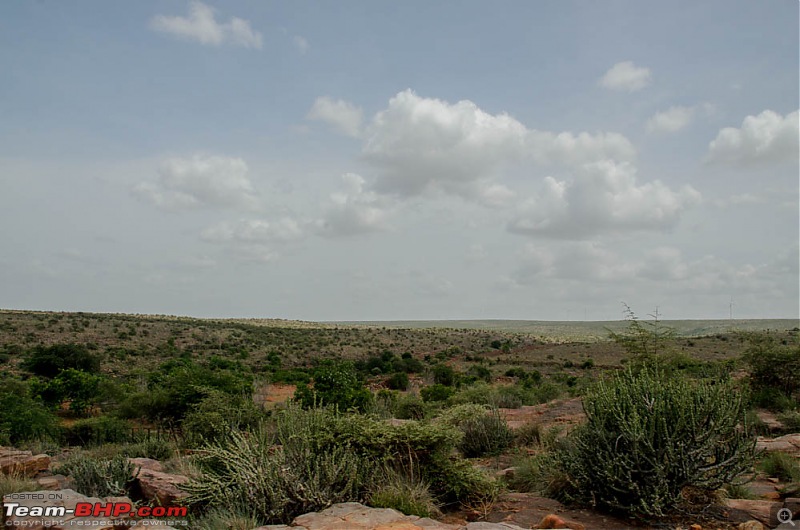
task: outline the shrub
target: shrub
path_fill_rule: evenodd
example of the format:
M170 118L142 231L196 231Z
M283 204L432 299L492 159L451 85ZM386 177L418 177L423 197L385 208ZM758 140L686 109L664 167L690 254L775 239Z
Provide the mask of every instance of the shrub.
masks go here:
M206 441L213 441L225 436L233 430L242 430L256 425L260 416L260 412L250 398L231 396L218 390L210 389L204 389L205 397L186 415L181 423L184 439L189 446L197 446Z
M758 387L751 393L751 404L756 407L767 409L774 412L783 412L793 410L797 405L796 401L777 388L767 386L765 387Z
M426 412L426 407L424 402L419 396L413 395L400 395L394 405L395 409L394 416L399 419L404 419L421 420L425 418Z
M545 403L559 398L562 394L562 388L555 384L549 382L545 382L538 386L531 388L532 397L533 403Z
M800 464L794 457L782 452L772 452L767 455L760 463L761 470L770 477L774 477L786 482L791 482L800 481Z
M459 503L466 506L491 504L497 499L500 493L500 486L498 482L466 460L457 460L438 458L429 463L429 468L426 472L431 484L431 488L436 494L439 501L448 504Z
M136 443L129 444L123 448L122 452L125 456L133 458L141 457L164 461L169 459L175 454L175 445L169 441L158 437L150 437Z
M204 472L202 476L185 487L191 494L187 502L223 509L248 506L261 523L288 523L297 515L326 508L334 503L360 500L370 467L367 462L345 446L335 446L320 452L315 439L300 435L303 431L289 432L279 430L278 439L281 447L273 448L273 440L263 432L246 434L235 431L228 437L207 446L201 454L200 466Z
M455 393L455 390L451 387L446 386L439 384L435 384L430 386L425 387L420 390L420 394L424 402L445 401Z
M77 492L93 497L123 496L128 494L132 482L135 478L135 467L125 456L119 455L109 460L95 460L79 453L67 461L57 472L71 477Z
M69 401L69 410L79 415L85 415L89 409L95 402L99 392L99 388L102 378L94 374L72 368L61 370L52 380L34 380L31 391L51 406L56 406L67 400Z
M404 391L408 389L409 384L409 380L408 375L404 372L396 372L389 377L387 381L387 385L389 389L395 390L399 390Z
M50 378L57 376L61 371L70 368L90 373L98 373L100 369L100 359L90 352L85 345L75 344L57 344L50 346L37 346L29 353L23 364L23 368L39 376Z
M513 431L514 437L514 443L519 446L524 447L540 445L542 441L542 428L540 423L530 421L522 425Z
M442 411L435 420L437 423L441 423L455 427L459 427L462 423L485 415L487 411L487 406L481 404L469 403L464 403L453 406Z
M791 411L779 415L778 419L784 426L786 431L795 433L800 432L800 411Z
M626 352L632 356L636 362L634 364L651 362L657 359L662 355L669 352L669 345L676 335L675 329L664 325L656 308L655 314L651 314L652 320L643 322L639 320L637 316L629 306L624 303L626 318L629 327L623 332L617 333L609 330L609 337L624 348Z
M125 442L131 440L131 428L127 422L110 416L101 416L101 417L78 420L73 424L63 428L62 433L62 442L67 445L71 445L86 446Z
M733 499L743 499L754 500L758 498L748 487L743 484L728 484L723 489L723 493L726 498Z
M510 446L513 440L513 434L497 409L493 409L478 417L466 420L459 425L464 435L459 447L465 457L497 456Z
M558 499L564 489L568 487L567 478L555 454L551 452L545 452L534 456L522 458L515 462L515 470L507 485L515 491L542 495Z
M57 418L39 399L32 398L29 394L28 386L24 383L8 377L3 377L0 381L0 445L17 445L23 442L41 439L48 439L57 438L59 434Z
M514 385L504 385L496 388L489 404L499 408L505 408L514 409L519 408L526 404L526 401L529 401L530 392L521 387Z
M710 491L718 489L752 467L756 443L747 426L742 428L746 412L745 401L729 379L707 382L696 382L677 377L667 378L661 370L644 365L638 373L628 369L609 382L601 382L583 401L588 422L572 432L568 448L559 450L560 457L575 499L594 503L603 508L640 516L663 516L678 505L682 488L689 487Z
M293 398L305 408L309 408L317 406L334 406L343 411L351 409L362 411L366 410L372 398L371 394L363 385L352 363L335 363L330 362L322 364L315 372L313 389L303 385L299 385Z
M450 387L455 386L457 382L457 375L453 368L444 364L438 364L433 369L433 378L435 384Z
M418 477L411 476L407 473L398 472L388 468L384 472L376 474L376 483L372 486L369 498L369 505L379 508L391 508L397 510L406 515L415 515L419 517L434 517L440 514L436 501L430 490L430 485Z
M0 499L9 494L41 490L41 486L34 480L26 477L19 473L14 473L8 474L0 473Z
M371 417L355 414L337 414L329 409L314 408L306 410L291 405L276 415L274 429L232 434L210 445L201 451L204 474L190 487L193 503L210 506L253 506L263 521L286 522L299 513L323 508L331 503L365 498L371 485L376 484L372 477L376 469L419 469L418 481L430 483L432 495L444 502L462 502L468 499L484 499L496 494L497 483L461 459L453 459L453 450L461 437L458 430L446 425L412 421L395 426Z
M487 367L478 365L473 365L467 370L467 375L475 379L476 380L480 380L487 383L491 382L492 376L491 371Z
M800 346L796 345L791 346L779 344L773 336L762 334L752 334L747 336L750 343L744 358L749 365L752 384L755 389L771 388L779 391L786 396L791 396L800 390Z

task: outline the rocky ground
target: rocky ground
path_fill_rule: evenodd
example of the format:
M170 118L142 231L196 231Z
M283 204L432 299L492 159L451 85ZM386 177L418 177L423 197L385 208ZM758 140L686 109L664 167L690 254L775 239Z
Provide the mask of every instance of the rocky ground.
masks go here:
M256 530L383 530L511 530L535 528L568 528L574 530L620 530L650 528L640 523L611 517L590 510L568 508L553 500L523 493L508 493L482 514L462 511L445 515L441 521L404 515L394 510L369 508L357 503L337 504L325 510L300 516L289 525L264 526ZM800 499L781 496L786 487L770 477L757 476L750 489L761 498L753 500L730 499L716 511L694 524L666 523L657 527L684 530L722 529L753 530L800 527L800 522L792 521L778 526L775 516L780 508L787 508L800 520ZM132 502L127 498L93 499L72 491L70 478L50 473L51 458L44 454L37 455L11 448L0 448L0 472L9 475L29 477L36 481L40 489L55 494L46 496L50 504L69 507L78 502ZM160 462L148 459L131 459L139 471L131 496L140 503L163 506L179 505L185 494L179 486L188 480L185 476L164 472ZM566 423L577 415L574 399L559 404L515 410L516 420L532 415L547 422ZM800 433L773 438L759 438L759 447L766 451L782 451L795 456L800 455ZM35 522L36 517L6 518L5 525L35 529L73 528L75 520ZM24 500L27 494L4 497L3 502L43 503L34 497ZM130 526L109 524L98 519L91 521L92 527L108 530ZM148 521L148 526L164 526L164 521Z

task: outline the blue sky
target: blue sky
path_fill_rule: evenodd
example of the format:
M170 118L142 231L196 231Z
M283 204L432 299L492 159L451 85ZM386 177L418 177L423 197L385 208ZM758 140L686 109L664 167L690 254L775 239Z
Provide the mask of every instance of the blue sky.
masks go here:
M739 318L798 317L798 2L444 2L37 2L7 1L0 4L0 221L0 306L10 308L293 318L316 320L488 318L554 319L620 319L622 300L644 315L656 306L666 318L721 318L732 312Z

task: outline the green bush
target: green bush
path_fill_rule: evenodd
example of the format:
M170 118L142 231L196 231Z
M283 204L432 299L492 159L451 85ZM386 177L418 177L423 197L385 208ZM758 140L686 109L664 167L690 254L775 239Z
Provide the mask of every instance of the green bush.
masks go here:
M212 389L204 389L206 395L184 418L181 424L184 440L187 445L194 447L208 441L213 441L225 436L233 430L240 430L255 426L262 415L251 399L245 397L231 396L220 391Z
M784 426L786 431L794 433L800 433L800 411L790 411L779 415L778 419Z
M458 381L458 376L453 368L444 364L438 364L433 369L433 378L435 384L450 387L455 386Z
M0 445L17 445L23 442L58 438L59 434L58 420L51 410L39 400L30 396L28 385L11 377L1 377L0 382Z
M774 477L786 482L800 482L800 464L797 459L783 452L771 452L765 456L759 465L762 471L770 477Z
M521 447L537 446L542 443L543 436L541 424L531 421L522 425L513 431L515 444Z
M387 385L389 389L395 390L399 390L404 391L408 389L409 383L409 379L408 375L404 372L396 372L390 376L387 380Z
M72 368L62 370L53 378L49 380L40 380L34 379L32 383L32 392L53 408L65 401L69 401L69 410L78 415L85 415L96 402L102 378L101 376Z
M427 475L431 485L431 490L435 492L438 500L445 505L458 504L465 506L490 504L496 501L500 493L500 484L494 479L481 470L472 465L469 461L457 459L434 459L427 470Z
M50 346L38 346L31 350L22 365L27 370L38 376L52 378L56 376L62 371L70 368L90 373L98 373L100 369L100 361L98 357L91 353L85 345L75 344L58 344Z
M750 343L744 358L750 367L750 377L755 390L766 388L775 389L784 395L791 397L800 390L800 345L779 344L773 336L765 334L751 334L746 336Z
M755 440L745 423L745 400L729 378L712 381L692 381L677 377L667 377L661 370L644 365L638 372L627 369L609 382L602 381L583 400L588 422L571 433L568 447L560 450L560 458L572 489L571 495L574 499L595 504L603 508L640 516L663 516L678 506L684 487L712 491L732 482L739 475L751 469L755 452Z
M660 319L658 311L651 315L652 321L641 321L629 306L624 303L626 318L629 327L623 332L614 332L609 330L610 338L625 349L625 351L633 357L635 365L654 362L664 355L670 352L670 346L676 334L675 329L664 325Z
M556 455L552 452L545 452L529 457L521 458L514 463L515 471L508 481L508 486L512 489L519 492L532 493L558 499L564 490L569 487L566 476Z
M232 400L249 400L252 396L252 374L238 368L238 363L221 363L227 367L232 366L236 369L221 368L219 361L216 368L196 363L189 359L181 358L165 362L151 375L146 388L132 393L119 405L116 414L123 418L140 419L169 424L175 424L179 422L214 390L227 396Z
M456 391L451 387L438 384L424 387L420 390L421 399L425 402L436 402L445 401L453 395Z
M360 411L366 410L372 399L372 395L363 385L353 364L346 362L339 363L325 362L314 371L314 384L312 388L299 384L293 398L305 408L311 408L317 406L334 406L343 411L353 409Z
M779 388L764 386L755 388L751 395L751 404L756 407L767 409L774 412L784 412L793 410L797 407L797 403L794 399L783 392Z
M497 456L510 446L513 440L513 434L497 409L493 409L480 416L466 420L459 425L464 435L458 449L467 457Z
M64 465L57 469L58 473L70 476L74 484L74 489L78 492L91 497L124 496L129 494L131 484L135 477L135 467L125 456L119 455L109 460L96 460L83 455L79 454L69 459Z
M157 437L149 437L139 442L128 444L122 448L122 454L128 457L135 458L140 457L153 459L163 461L168 460L174 456L176 448L173 443L165 439Z
M453 451L461 438L459 430L446 425L412 421L397 425L359 414L337 414L331 409L312 408L305 410L291 405L274 417L274 427L241 434L236 431L202 450L204 476L190 487L193 503L208 506L254 506L263 521L286 522L299 513L322 508L331 503L366 498L375 482L372 477L376 469L419 469L418 480L430 484L433 495L441 502L463 502L469 499L484 499L497 493L497 486L494 481L459 458L453 458Z
M477 381L478 380L488 383L491 382L492 376L491 371L487 367L478 365L472 365L467 371L467 375Z
M394 416L399 419L404 419L421 420L425 418L427 409L425 403L419 396L413 395L400 395L394 405Z
M317 428L324 428L329 422L327 416L306 416L291 429L285 424L279 429L276 439L264 431L247 433L233 431L230 436L213 443L203 450L199 463L203 472L203 476L185 487L191 493L187 503L220 509L247 508L257 517L260 523L288 523L295 517L307 512L321 510L337 502L358 501L362 499L365 484L370 480L371 464L345 445L335 445L320 451ZM316 419L322 419L318 424L312 423Z
M419 517L434 517L440 514L436 501L430 490L430 485L424 481L407 473L402 473L388 469L382 473L376 475L375 484L370 488L369 505L378 508L391 508L407 515L415 515Z
M126 421L116 418L108 416L101 416L94 418L90 418L79 420L68 426L62 428L62 441L65 445L84 446L100 445L110 443L118 443L130 441L132 437L131 427Z

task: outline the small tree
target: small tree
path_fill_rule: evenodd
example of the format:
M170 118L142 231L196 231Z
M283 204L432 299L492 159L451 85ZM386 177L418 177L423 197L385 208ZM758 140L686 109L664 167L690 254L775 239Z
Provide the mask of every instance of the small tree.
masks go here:
M24 368L37 375L49 378L55 377L63 370L71 368L89 373L98 373L100 369L100 359L89 351L85 345L77 344L57 344L50 346L38 346L31 351L23 363Z
M318 405L325 406L329 405L337 407L341 410L347 410L352 408L363 411L371 401L372 395L363 385L352 363L345 362L341 363L325 363L315 371L313 388L299 384L293 398L305 408L311 408Z
M628 326L627 331L619 333L609 330L609 337L620 345L639 362L653 360L667 352L669 342L675 337L676 333L674 328L663 325L657 308L650 316L652 321L641 322L628 304L623 303L625 316Z

